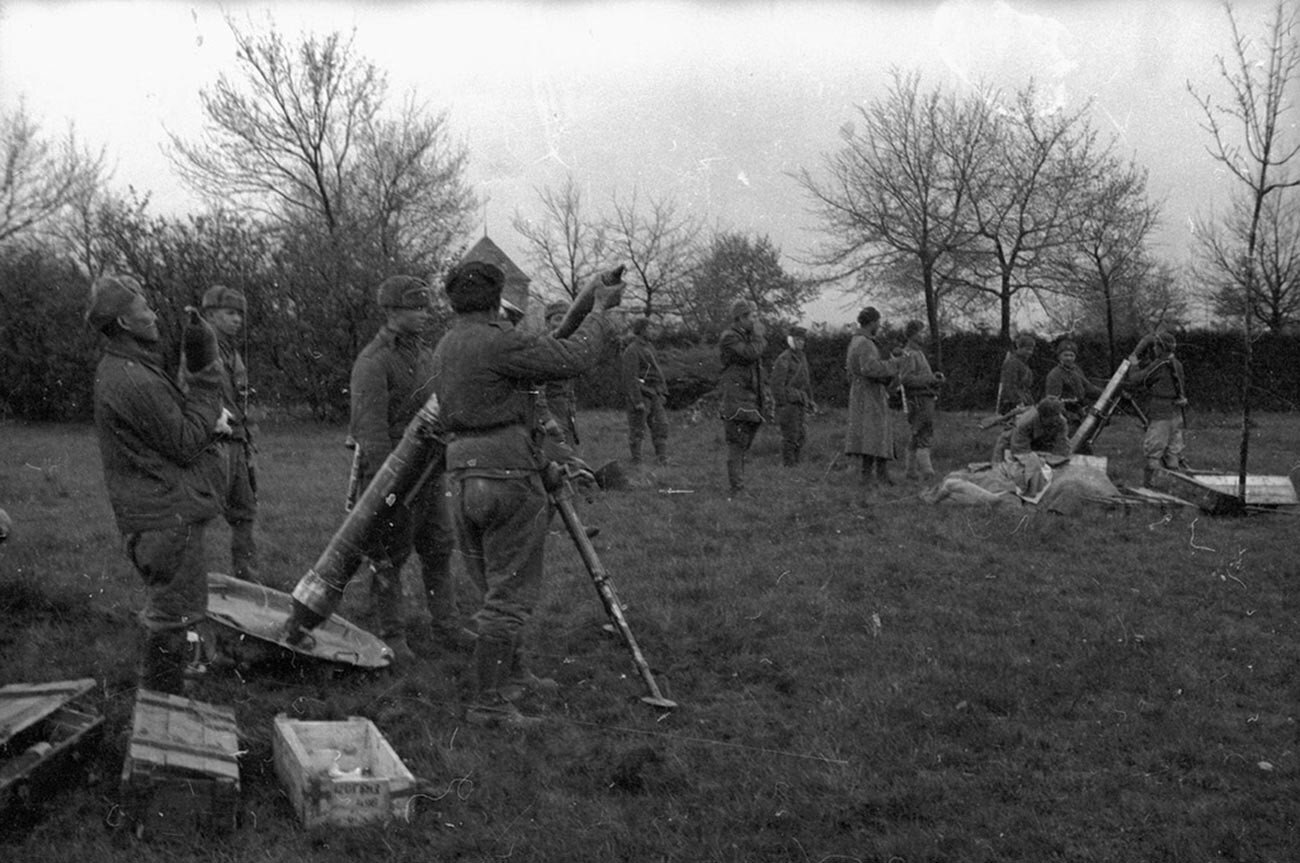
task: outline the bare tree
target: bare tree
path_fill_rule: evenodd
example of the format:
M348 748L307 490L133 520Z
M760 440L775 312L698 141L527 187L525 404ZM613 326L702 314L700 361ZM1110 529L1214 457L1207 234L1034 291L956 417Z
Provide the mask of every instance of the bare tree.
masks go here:
M353 236L348 244L356 251L370 246L382 263L393 261L409 266L463 233L475 202L463 182L466 153L448 141L445 114L431 115L410 96L393 120L383 114L387 78L375 65L354 55L351 41L336 33L305 36L299 44L290 46L272 24L264 33L242 31L228 16L227 23L235 37L240 75L236 81L222 73L214 87L199 91L207 126L199 139L191 142L171 134L169 156L183 179L198 192L215 201L240 204L294 230L311 225L332 237L347 229Z
M1087 202L1079 191L1101 181L1108 157L1086 119L1086 108L1073 113L1041 110L1035 85L1031 83L1016 94L1012 104L996 115L996 123L991 124L994 157L980 163L986 175L973 183L979 191L971 195L977 253L964 258L969 267L964 279L966 287L997 302L1001 337L1009 340L1013 306L1019 294L1041 295L1059 288L1046 278L1052 261L1069 244L1071 226Z
M1232 58L1217 57L1219 73L1232 95L1225 105L1208 94L1199 95L1189 82L1187 87L1203 111L1203 127L1214 140L1207 152L1241 184L1247 194L1250 216L1246 225L1245 244L1238 256L1227 259L1234 282L1242 286L1241 313L1245 336L1241 391L1243 405L1238 484L1239 494L1244 500L1249 449L1252 378L1253 308L1257 292L1260 244L1259 229L1269 198L1300 184L1300 178L1292 177L1291 161L1300 151L1300 142L1284 144L1284 114L1293 107L1294 91L1300 79L1300 13L1294 5L1278 1L1265 45L1260 51L1241 31L1231 6L1224 4L1233 34ZM1241 143L1227 126L1240 126Z
M1255 322L1274 332L1283 332L1300 326L1300 195L1271 195L1261 209L1257 240L1255 289L1250 295L1250 314ZM1215 314L1232 319L1243 315L1244 286L1237 277L1244 275L1239 265L1241 252L1247 241L1252 210L1249 201L1238 195L1221 221L1197 219L1198 269L1206 283L1212 286L1209 299Z
M548 187L536 189L542 208L541 218L535 220L526 218L517 211L511 225L524 239L529 255L540 273L543 283L570 298L576 297L581 288L603 265L606 243L604 225L584 213L582 191L570 174L561 188L557 190Z
M1074 211L1066 233L1066 242L1059 255L1052 256L1047 268L1050 278L1059 285L1087 311L1094 312L1106 334L1111 368L1118 364L1117 337L1123 311L1133 312L1140 303L1138 296L1148 285L1147 278L1155 264L1147 253L1147 245L1159 219L1159 206L1150 201L1147 194L1147 170L1132 163L1122 164L1115 160L1104 160L1096 172L1083 176L1079 183L1080 204Z
M814 209L831 239L826 247L815 254L812 262L830 271L832 278L853 278L864 292L869 281L896 267L899 255L915 259L932 340L939 345L940 283L934 278L944 259L971 242L973 235L970 209L975 179L988 176L981 166L991 158L988 102L981 93L963 101L935 90L922 94L919 74L905 75L895 68L886 98L858 108L862 127L851 124L842 129L843 149L825 157L825 179L817 179L805 168L795 177L813 198Z
M672 293L675 287L689 277L699 258L702 227L699 217L680 213L677 202L669 196L649 197L642 202L635 187L629 200L620 200L616 192L612 199L613 215L603 224L609 254L628 266L626 295L629 309L635 304L640 304L642 314L648 317L677 311L672 306Z
M14 112L0 114L0 242L6 241L22 233L41 229L80 197L99 187L105 178L103 149L93 154L80 146L71 126L64 138L56 143L45 138L38 122L28 114L21 102Z

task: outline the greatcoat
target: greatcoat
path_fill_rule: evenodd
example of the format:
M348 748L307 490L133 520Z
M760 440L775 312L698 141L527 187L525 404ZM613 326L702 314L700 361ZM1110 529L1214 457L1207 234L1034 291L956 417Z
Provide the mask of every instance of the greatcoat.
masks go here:
M845 454L891 459L895 457L893 422L887 403L887 386L898 373L898 360L883 360L872 336L860 328L851 339L846 358L846 371L850 381L848 425L845 440Z

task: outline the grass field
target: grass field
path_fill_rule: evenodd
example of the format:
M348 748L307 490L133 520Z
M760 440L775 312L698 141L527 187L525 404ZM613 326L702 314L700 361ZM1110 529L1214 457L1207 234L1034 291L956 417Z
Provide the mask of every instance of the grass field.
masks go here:
M529 630L536 668L562 683L560 696L526 706L550 721L524 735L477 728L461 721L463 660L423 660L400 672L363 673L326 666L264 663L205 682L204 699L235 707L242 731L243 825L228 836L189 844L141 843L112 825L133 697L136 577L119 551L90 427L1 425L0 503L16 521L12 538L0 548L0 684L94 676L108 732L89 781L55 796L35 823L2 831L0 858L15 861L906 861L1292 861L1300 859L1300 586L1295 512L1216 520L1186 508L1098 507L1072 519L1032 510L925 505L908 482L863 498L851 472L829 466L842 436L842 414L814 419L805 465L783 470L773 428L759 434L749 469L752 498L726 500L720 422L673 422L674 462L632 489L579 502L638 639L675 711L661 714L638 700L644 689L622 644L602 629L603 608L557 518L548 553L548 590ZM278 713L309 719L369 716L428 787L402 822L337 830L300 828L270 764L271 718ZM349 461L341 428L268 426L261 440L263 574L288 591L338 526ZM1266 414L1253 431L1251 473L1297 475L1300 418ZM1236 419L1200 416L1188 438L1194 467L1234 468L1239 434ZM985 458L992 439L967 415L942 415L935 461L941 470ZM1139 477L1138 429L1123 419L1105 431L1098 448L1121 483ZM584 452L594 465L624 453L621 415L583 414ZM358 582L345 597L344 614L365 623L365 584ZM212 569L226 571L224 528L212 530Z

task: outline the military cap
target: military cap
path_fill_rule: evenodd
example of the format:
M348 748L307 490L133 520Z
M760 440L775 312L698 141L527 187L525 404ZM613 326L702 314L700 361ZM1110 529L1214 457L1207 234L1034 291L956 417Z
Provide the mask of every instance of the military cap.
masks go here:
M869 306L861 310L856 318L859 325L864 327L880 320L881 315L877 309Z
M799 338L806 338L807 334L807 330L804 326L796 325L790 328L788 334L790 337Z
M1067 352L1073 353L1077 355L1078 352L1076 343L1069 339L1064 339L1057 345L1056 352L1058 357Z
M204 311L211 309L224 308L234 310L244 314L247 314L247 304L244 294L238 290L221 285L213 285L204 293L201 306Z
M737 319L747 312L752 312L756 310L753 304L743 299L738 299L732 304L731 311L732 320Z
M101 330L128 310L136 296L143 296L143 290L139 283L131 276L121 276L105 275L96 279L91 286L85 313L85 321L93 330Z
M629 328L634 334L639 335L643 334L650 324L650 318L642 316L632 319L629 324Z
M1023 333L1015 338L1015 345L1017 349L1022 348L1032 348L1036 347L1036 340L1032 334Z
M1169 351L1173 351L1176 347L1176 338L1173 333L1167 331L1163 331L1156 334L1155 341Z
M383 308L406 309L427 308L430 303L430 294L427 284L421 279L411 276L397 275L386 278L377 288L377 302Z
M445 290L453 310L459 313L478 311L491 311L499 305L505 280L503 271L495 265L478 260L460 263L449 272L444 282Z
M1040 418L1048 419L1046 418L1058 417L1062 415L1064 406L1062 400L1058 397L1049 395L1041 399L1037 404L1037 412Z

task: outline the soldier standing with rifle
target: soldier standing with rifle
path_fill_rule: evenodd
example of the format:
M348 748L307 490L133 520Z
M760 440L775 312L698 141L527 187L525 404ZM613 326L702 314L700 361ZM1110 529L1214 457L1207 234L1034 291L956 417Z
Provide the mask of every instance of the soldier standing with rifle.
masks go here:
M648 425L657 463L665 466L668 462L667 440L668 426L665 408L667 384L650 337L652 322L648 317L637 317L630 322L629 327L632 336L621 354L621 368L623 385L627 406L628 440L631 463L635 466L640 466L642 443Z
M138 618L142 628L138 686L171 695L183 693L188 631L206 619L208 594L203 533L222 508L224 458L218 436L229 433L228 412L222 409L222 378L215 332L192 311L184 335L184 372L188 394L162 369L156 313L149 305L138 282L131 277L107 275L92 283L85 317L88 325L105 337L104 349L95 374L94 413L107 490L117 525L125 541L125 552L145 583L145 602Z
M479 635L474 658L474 694L465 718L474 724L523 726L537 722L522 715L515 703L531 678L522 667L522 633L541 594L545 545L551 513L545 476L550 466L543 454L533 386L536 381L571 378L594 366L617 339L616 315L610 312L621 300L623 283L601 284L594 291L594 308L569 337L524 333L499 316L504 273L491 263L473 261L460 263L446 276L445 290L457 319L433 352L432 372L448 442L446 459L452 516L458 543L472 579L483 592L483 604L475 616Z
M205 292L202 299L202 317L217 333L222 382L222 404L232 415L226 449L228 457L228 481L225 489L223 515L230 527L232 574L235 578L259 583L254 526L257 510L257 489L253 455L252 429L248 417L249 386L247 365L237 337L245 331L247 304L243 292L220 285L214 285Z
M907 478L932 478L935 474L931 458L936 403L939 388L944 380L944 375L931 370L924 348L924 323L912 319L905 325L904 334L907 341L901 352L899 375L904 394L910 433L907 446L906 473Z
M804 350L807 331L803 326L792 326L786 338L787 346L774 362L771 378L771 386L778 425L782 436L782 466L793 467L799 463L806 438L806 414L815 411L816 407L812 397L809 367Z
M356 358L351 374L351 417L349 434L357 449L358 489L364 489L402 437L405 428L433 391L433 353L422 337L430 319L431 294L426 283L417 277L401 275L387 278L378 286L377 299L387 322ZM366 556L370 559L373 577L371 590L381 635L399 662L414 659L404 620L401 570L413 549L420 561L422 581L431 623L427 637L416 642L421 651L472 649L476 637L458 622L454 586L450 562L455 540L445 502L443 463L430 464L422 481L367 539Z
M1001 368L999 382L996 414L1005 415L1020 407L1025 407L1035 404L1034 387L1034 373L1027 363L1033 354L1036 344L1035 338L1031 334L1023 333L1016 338L1014 351L1008 352Z

